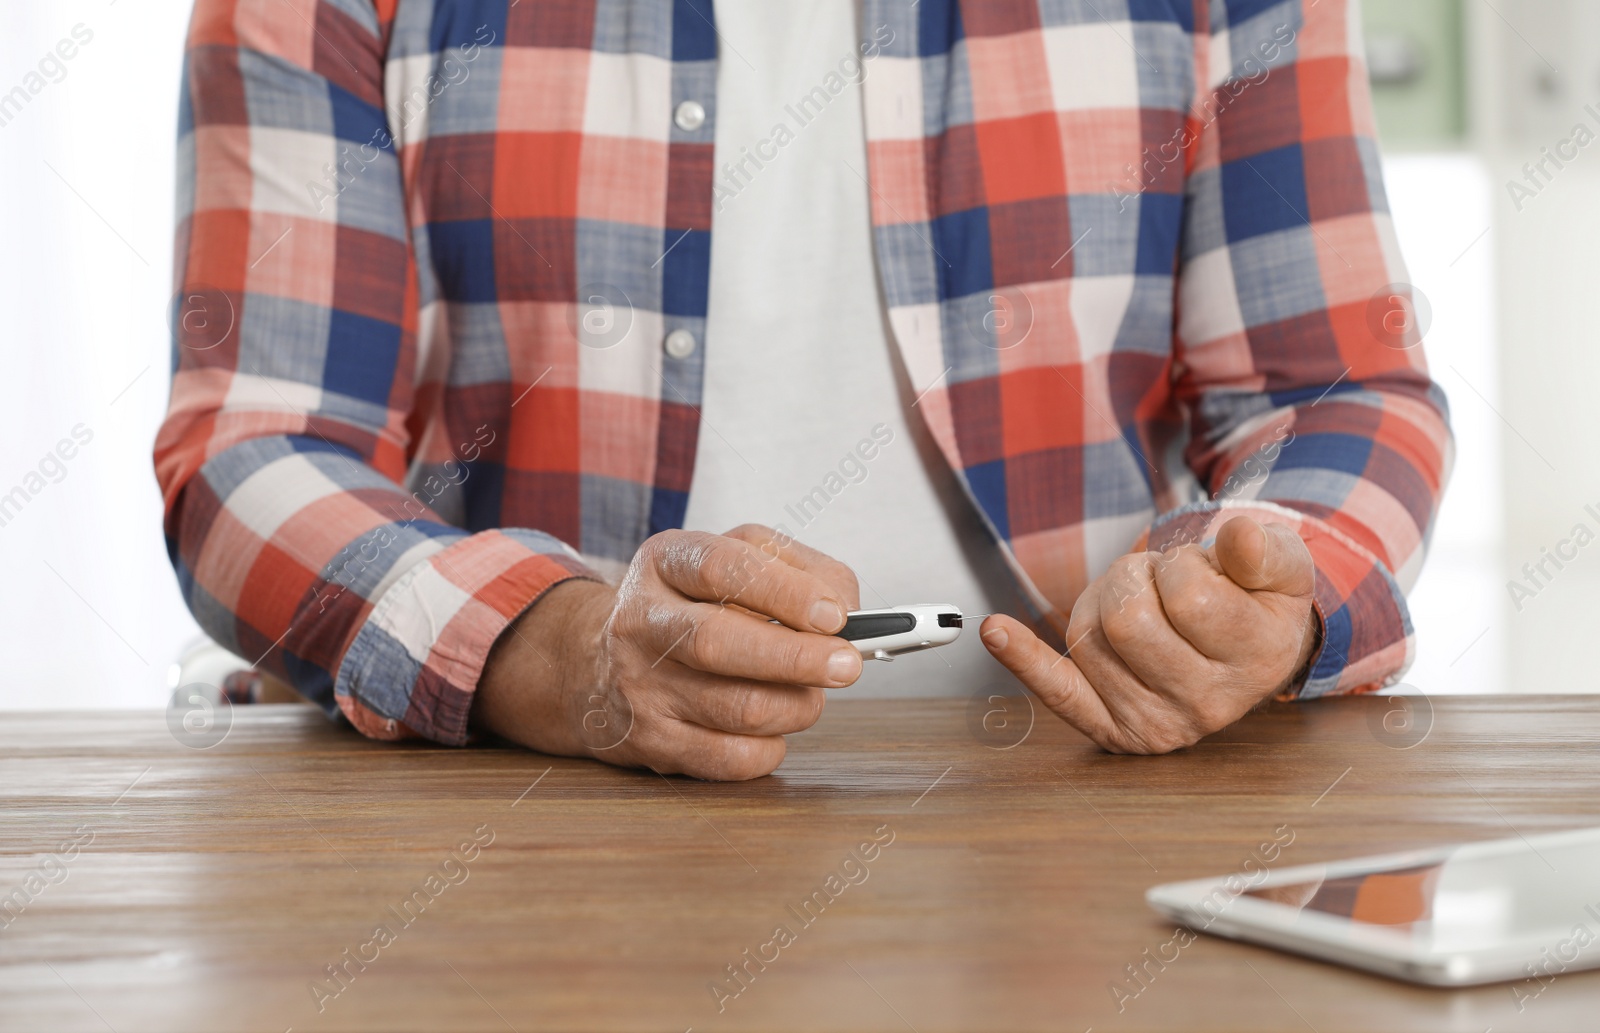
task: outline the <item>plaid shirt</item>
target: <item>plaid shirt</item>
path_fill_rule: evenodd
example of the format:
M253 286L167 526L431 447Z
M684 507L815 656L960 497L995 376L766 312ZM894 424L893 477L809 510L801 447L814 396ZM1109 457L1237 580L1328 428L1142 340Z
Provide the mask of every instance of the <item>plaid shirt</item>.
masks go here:
M219 643L274 670L370 735L464 742L473 691L496 636L553 583L588 572L578 553L626 561L648 535L681 524L696 446L705 347L662 347L679 330L703 346L714 208L718 41L710 0L198 0L190 32L181 107L173 393L155 451L170 550L191 609ZM1347 0L865 0L862 27L868 167L877 263L894 335L930 429L1018 577L1058 628L1083 587L1123 551L1205 540L1234 512L1292 525L1317 562L1315 602L1326 632L1302 696L1373 688L1405 668L1414 646L1402 590L1416 577L1452 450L1443 396L1425 372L1381 181L1355 11ZM673 115L688 100L704 106L705 122Z

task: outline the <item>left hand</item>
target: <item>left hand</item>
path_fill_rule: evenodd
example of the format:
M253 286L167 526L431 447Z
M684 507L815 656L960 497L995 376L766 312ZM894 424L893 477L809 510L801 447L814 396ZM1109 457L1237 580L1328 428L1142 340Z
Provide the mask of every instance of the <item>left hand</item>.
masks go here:
M998 614L984 621L980 634L988 650L1049 707L1106 750L1118 753L1159 754L1186 747L1232 723L1267 697L1286 688L1311 657L1319 626L1312 604L1315 570L1308 548L1290 528L1238 516L1223 525L1210 549L1188 544L1164 553L1135 553L1121 557L1082 593L1074 606L1067 631L1070 657L1058 654L1017 620Z

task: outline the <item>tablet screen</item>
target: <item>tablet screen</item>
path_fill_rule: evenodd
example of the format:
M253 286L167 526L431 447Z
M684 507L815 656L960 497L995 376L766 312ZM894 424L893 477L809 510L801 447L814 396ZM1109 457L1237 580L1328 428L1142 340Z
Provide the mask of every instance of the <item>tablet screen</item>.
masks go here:
M1553 944L1572 943L1579 950L1600 939L1600 833L1534 844L1522 839L1457 847L1436 863L1341 872L1248 890L1244 895L1290 907L1299 912L1315 912L1412 935L1411 939L1439 952L1467 951L1543 937Z

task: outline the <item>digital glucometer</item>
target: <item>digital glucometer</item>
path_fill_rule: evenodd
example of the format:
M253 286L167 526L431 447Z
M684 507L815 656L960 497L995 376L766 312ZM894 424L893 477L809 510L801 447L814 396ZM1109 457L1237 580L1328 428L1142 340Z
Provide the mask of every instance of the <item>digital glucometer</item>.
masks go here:
M958 607L947 603L919 603L892 608L854 611L849 613L844 626L837 636L851 642L865 659L892 660L895 656L952 643L960 636L964 620L977 620L989 614L964 616Z

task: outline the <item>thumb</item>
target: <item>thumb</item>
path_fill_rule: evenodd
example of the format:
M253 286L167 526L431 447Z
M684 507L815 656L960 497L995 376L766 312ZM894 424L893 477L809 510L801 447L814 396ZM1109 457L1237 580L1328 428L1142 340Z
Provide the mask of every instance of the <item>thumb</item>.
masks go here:
M1289 527L1276 523L1264 525L1251 518L1240 516L1230 520L1221 527L1214 543L1214 556L1222 571L1239 586L1251 591L1270 591L1293 596L1310 596L1314 590L1315 570L1310 553L1302 539Z

